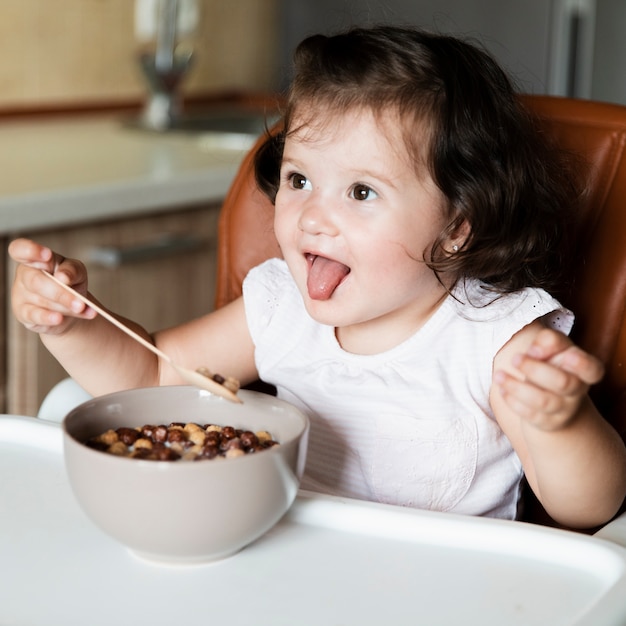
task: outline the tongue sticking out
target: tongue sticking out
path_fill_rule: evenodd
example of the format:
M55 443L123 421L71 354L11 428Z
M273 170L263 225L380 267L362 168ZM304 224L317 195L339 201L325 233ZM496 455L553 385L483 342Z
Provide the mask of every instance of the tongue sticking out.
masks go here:
M350 271L348 267L343 264L324 257L317 256L313 260L309 273L307 284L308 292L311 299L318 300L326 300L330 298L337 287Z

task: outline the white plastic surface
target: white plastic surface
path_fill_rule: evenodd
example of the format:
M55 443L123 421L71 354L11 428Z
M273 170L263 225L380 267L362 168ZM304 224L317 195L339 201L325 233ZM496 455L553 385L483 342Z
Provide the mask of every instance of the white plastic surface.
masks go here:
M626 548L626 513L622 513L622 515L618 517L598 531L595 536L599 538L607 540L622 546Z
M44 399L38 411L37 417L49 421L61 423L65 416L74 408L80 404L92 398L92 396L83 389L71 378L65 378L57 383L48 393Z
M609 626L626 623L626 549L601 539L525 524L424 512L303 493L283 520L264 537L231 558L207 566L164 567L143 563L91 524L76 504L65 475L59 426L33 418L0 416L0 624L7 626L30 624L41 626L198 623L238 625L309 626L402 624L573 625ZM185 506L184 502L164 502L164 506Z

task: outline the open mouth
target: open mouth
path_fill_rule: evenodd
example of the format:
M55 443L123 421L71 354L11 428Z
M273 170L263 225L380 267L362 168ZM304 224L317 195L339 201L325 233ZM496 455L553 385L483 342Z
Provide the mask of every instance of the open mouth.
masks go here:
M318 300L326 300L330 298L339 285L351 271L349 267L342 263L329 258L309 253L304 254L309 267L307 283L308 292L311 299Z

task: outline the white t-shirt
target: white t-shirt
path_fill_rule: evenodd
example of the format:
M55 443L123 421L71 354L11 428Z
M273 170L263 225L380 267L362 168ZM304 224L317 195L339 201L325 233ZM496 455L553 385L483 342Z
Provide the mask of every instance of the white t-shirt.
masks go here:
M562 332L569 333L574 316L543 290L531 289L496 298L472 281L454 293L458 299L448 297L422 328L406 341L388 351L373 355L361 355L345 352L337 342L333 327L319 324L308 315L299 292L283 260L272 259L251 270L243 284L246 315L255 348L256 365L261 379L278 387L278 396L300 407L310 417L311 429L303 488L337 495L425 509L513 519L516 515L522 470L519 459L496 422L489 404L493 359L500 348L520 329L539 317Z

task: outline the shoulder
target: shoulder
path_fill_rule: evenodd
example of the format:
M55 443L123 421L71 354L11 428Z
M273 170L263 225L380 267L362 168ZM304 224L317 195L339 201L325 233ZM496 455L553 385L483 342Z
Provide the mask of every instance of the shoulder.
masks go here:
M243 297L248 324L253 337L256 337L271 325L280 325L285 318L292 319L299 316L303 307L300 295L285 262L281 259L274 258L266 261L252 269L245 278L242 285Z
M466 353L475 355L473 361L481 375L486 390L491 388L494 367L508 361L516 353L524 351L524 347L531 344L538 330L548 327L568 335L574 322L574 315L546 292L540 289L529 288L508 294L500 294L479 282L467 281L454 291L454 298L449 298L449 305L453 307L455 314L450 321L450 330L454 329L453 343L464 349Z
M276 258L272 258L251 269L243 281L242 288L244 299L248 304L260 299L267 304L273 302L279 295L282 299L291 291L296 291L297 289L284 260Z
M468 315L477 319L489 319L518 310L522 310L526 308L534 309L545 312L552 309L563 308L560 302L543 289L530 287L511 292L502 293L485 283L475 280L467 279L459 283L453 290L454 297L459 304L468 311L474 311Z
M457 315L470 321L490 323L495 333L499 327L505 333L518 330L536 320L541 318L544 324L566 334L570 333L574 320L574 315L557 300L544 290L535 288L526 288L515 292L502 294L495 291L483 283L468 280L457 286L454 291L454 298Z
M244 289L248 288L252 285L260 284L269 287L284 285L288 282L293 282L285 261L278 258L270 258L250 270L244 279L243 284Z

